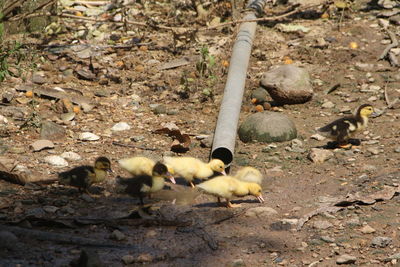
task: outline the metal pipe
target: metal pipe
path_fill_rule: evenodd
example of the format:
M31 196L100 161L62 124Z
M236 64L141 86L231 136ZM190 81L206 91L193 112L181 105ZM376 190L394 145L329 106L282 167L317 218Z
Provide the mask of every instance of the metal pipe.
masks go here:
M257 23L255 22L244 22L241 25L234 45L229 69L223 97L216 126L211 153L211 158L216 158L222 160L228 168L233 159L239 117L243 96L247 70ZM255 12L258 12L265 4L266 0L253 0L248 2L248 8L252 10L245 15L244 20L251 20L256 18Z

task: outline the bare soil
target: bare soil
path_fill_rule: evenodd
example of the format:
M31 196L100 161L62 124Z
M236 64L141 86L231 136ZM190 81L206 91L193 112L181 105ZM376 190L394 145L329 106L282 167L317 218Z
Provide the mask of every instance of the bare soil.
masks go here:
M59 55L37 48L36 53L44 57L38 68L48 77L44 87L74 88L91 98L96 105L91 111L77 114L72 123L60 121L59 100L36 96L27 104L16 99L0 108L10 122L2 125L2 147L8 147L1 156L26 167L37 177L55 180L58 172L83 164L91 164L97 156L106 156L111 159L115 173L109 176L108 181L90 188L95 197L84 200L76 190L53 183L21 186L0 180L0 224L94 239L98 245L70 244L17 234L19 241L14 247L0 250L0 265L5 266L66 266L80 255L82 249L95 251L106 266L123 266L122 256L133 255L132 265L170 266L335 266L339 255L348 254L358 258L352 266L375 266L396 265L397 261L384 262L389 256L399 252L400 196L368 205L352 204L335 213L314 215L299 231L284 218L295 222L330 199L334 202L349 195L368 196L385 188L399 186L400 134L399 111L396 107L371 120L365 132L359 133L360 146L349 150L335 149L333 158L321 164L312 163L307 157L311 148L324 146L328 140L319 141L311 138L317 128L364 103L370 103L380 111L387 106L383 92L385 88L392 100L400 95L398 68L390 66L389 62L377 59L387 45L388 35L378 23L377 10L346 11L340 30L338 26L339 15L326 19L297 16L279 22L300 24L310 29L310 33L281 33L270 23L259 23L253 46L241 116L242 120L256 110L250 100L251 91L258 87L260 77L269 67L281 64L288 58L311 73L315 95L311 101L302 105L276 106L273 111L287 114L294 122L304 151L290 152L291 142L269 144L237 142L231 174L243 165L258 167L264 175L263 191L267 202L260 204L250 196L233 202L242 204L240 208L228 209L217 205L214 198L201 194L180 181L178 186L169 185L145 203L152 204L150 218L137 215L138 200L117 192L114 186L114 176L127 175L117 164L117 159L142 154L159 160L163 154L178 155L170 151L172 137L153 133L164 123L174 122L182 132L192 135L189 152L181 154L208 160L210 148L202 147L195 136L213 134L228 70L221 62L229 59L237 28L200 32L193 41L183 40L181 48L173 49L174 38L170 31L146 29L137 30L144 36L140 42L149 44L126 49L102 48L93 61L98 71L115 72L116 79L106 78L108 84L100 85L99 80L87 81L75 76L64 78L61 70L87 68L90 60L78 58L72 51ZM30 118L36 111L42 120L51 120L63 126L68 132L63 140L55 141L55 149L33 152L29 145L40 138L40 130L34 126L22 129L18 127ZM216 67L210 68L217 80L199 75L196 65L200 60L200 49L206 45L216 60ZM50 155L59 155L66 151L74 151L83 157L79 162L70 161L68 168L57 168L44 162L43 157ZM12 91L31 80L27 77L10 77L1 84L1 92ZM156 68L163 63L184 57L190 58L190 64L161 71ZM273 208L278 214L266 216L246 216L246 210L261 206ZM378 235L392 238L390 245L380 248L371 246L371 240ZM22 121L4 112L9 106L25 109ZM79 141L79 133L86 131L94 133L101 137L99 141ZM128 122L132 129L114 133L109 130L116 122ZM164 104L169 114L155 114L149 104ZM57 37L49 44L66 43L72 34L68 32ZM169 14L155 2L152 16ZM117 242L110 237L117 228L126 238ZM192 13L183 10L192 23L201 24ZM367 224L376 231L368 235L360 230ZM331 225L326 229L318 229L319 221L328 221ZM372 85L381 87L377 92L361 92ZM58 207L56 212L42 212L45 206ZM321 108L326 101L334 102L335 108ZM329 95L324 93L337 83L341 85ZM373 64L369 70L358 67L358 63ZM16 91L16 98L27 99L24 92ZM212 91L212 97L202 93L205 86ZM124 247L103 247L98 244L117 244ZM349 42L357 42L358 48L350 49ZM133 210L136 217L123 219ZM182 86L181 81L188 78L188 87ZM333 241L329 243L320 237L330 237ZM326 41L322 47L317 44L322 39ZM114 145L114 141L128 146ZM142 137L133 142L131 137ZM139 97L138 104L131 104ZM187 21L182 27L190 25Z

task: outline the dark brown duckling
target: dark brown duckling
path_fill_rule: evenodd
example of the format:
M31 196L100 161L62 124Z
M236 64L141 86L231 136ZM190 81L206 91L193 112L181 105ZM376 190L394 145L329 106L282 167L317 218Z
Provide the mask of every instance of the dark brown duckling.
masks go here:
M144 205L143 198L144 196L148 196L152 193L159 191L164 187L165 182L165 178L169 178L174 184L175 182L173 176L169 173L166 165L158 161L154 166L152 170L152 175L140 175L130 178L126 179L118 177L117 181L123 185L127 185L125 192L130 195L135 197L139 197L141 205Z
M92 184L99 183L105 180L106 176L107 176L107 172L111 172L111 163L109 159L105 157L100 157L95 160L94 166L79 166L65 172L59 173L59 182L60 184L73 186L78 188L80 192L83 191L88 193L88 189Z
M368 104L364 104L359 106L355 114L347 117L340 118L317 130L322 134L328 137L337 142L339 147L343 148L347 148L349 145L349 139L354 136L355 133L361 131L367 127L368 121L368 117L374 113L374 108Z

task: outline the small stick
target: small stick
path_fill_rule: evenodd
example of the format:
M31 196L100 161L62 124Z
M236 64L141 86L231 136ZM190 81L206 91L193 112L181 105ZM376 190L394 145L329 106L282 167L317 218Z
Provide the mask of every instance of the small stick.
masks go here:
M138 146L127 144L125 144L113 141L112 144L118 146L127 147L132 148L152 151L156 151L160 149L154 148L149 148L142 146Z
M339 87L340 89L341 84L339 83L337 84L336 84L329 89L327 90L325 94L329 94L338 89Z
M397 47L398 45L398 41L394 33L387 29L386 28L387 34L388 32L390 38L392 42L391 44L387 45L383 52L382 53L379 57L378 60L384 59L388 54L391 49Z
M198 30L202 31L209 30L234 24L242 23L247 22L256 22L269 21L273 21L281 19L297 13L315 7L319 6L321 4L316 4L318 5L312 5L306 6L302 8L300 7L293 10L284 14L277 16L262 18L253 19L249 20L236 20L229 22L223 23L213 26L201 28Z

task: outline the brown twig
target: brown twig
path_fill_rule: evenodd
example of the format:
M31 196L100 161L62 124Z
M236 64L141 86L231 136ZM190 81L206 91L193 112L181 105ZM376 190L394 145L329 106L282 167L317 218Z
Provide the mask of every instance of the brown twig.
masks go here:
M299 7L289 12L285 13L281 15L270 17L260 18L248 20L236 20L229 22L218 24L218 25L201 28L200 27L199 31L202 31L214 29L221 27L224 27L229 25L247 22L253 22L272 21L279 20L300 12L319 6L321 5L319 4L315 5L310 5L303 7Z
M387 105L387 109L389 109L393 108L393 107L400 99L399 97L392 101L390 101L387 91L387 83L386 83L384 91L384 95L385 101Z
M44 15L43 12L37 12L35 11L42 10L53 3L54 5L55 0L50 0L46 2L33 9L33 10L27 13L18 15L7 20L12 21L16 21L29 18L38 16L42 16ZM47 13L51 15L50 12L44 12Z
M142 146L138 146L127 144L125 144L113 141L112 144L118 146L127 147L132 148L145 150L154 151L159 150L156 148L149 148Z

